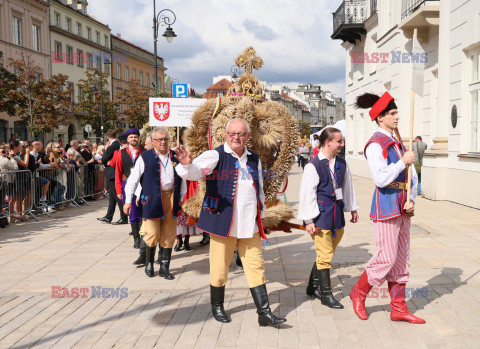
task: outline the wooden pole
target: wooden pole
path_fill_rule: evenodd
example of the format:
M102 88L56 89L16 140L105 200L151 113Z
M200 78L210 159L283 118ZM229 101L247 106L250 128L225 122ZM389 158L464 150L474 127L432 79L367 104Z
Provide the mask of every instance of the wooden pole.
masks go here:
M411 96L410 121L410 130L408 146L408 150L412 151L413 149L413 137L414 115L414 110L415 92L412 85ZM411 181L412 177L411 168L411 164L407 166L407 204L410 204L411 200L410 201L411 189ZM413 41L416 40L417 36L417 28L415 28L413 33L412 42L412 51L413 49ZM413 65L412 67L412 84L413 82Z

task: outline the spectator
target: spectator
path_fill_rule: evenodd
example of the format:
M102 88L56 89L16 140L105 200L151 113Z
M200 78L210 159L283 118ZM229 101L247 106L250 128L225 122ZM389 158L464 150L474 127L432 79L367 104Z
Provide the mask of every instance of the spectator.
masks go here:
M302 141L301 144L301 148L300 146L298 155L300 159L300 164L302 168L303 169L308 162L310 157L309 155L310 153L310 149L308 145L309 142Z
M153 149L154 146L153 143L152 135L150 134L146 136L145 143L145 150L148 150Z
M80 153L87 165L85 171L84 192L85 198L93 199L92 194L94 194L95 182L95 177L94 179L95 171L95 163L96 161L92 153L92 147L89 141L85 140L82 145L82 149Z
M18 165L16 160L12 157L7 156L9 150L10 150L8 146L4 145L0 147L0 171L2 187L1 193L2 197L1 196L2 211L3 213L3 208L4 200L8 197L9 213L12 214L14 213L14 195L12 195L16 192L14 186L15 174L9 174L4 172L10 171L14 171L18 170ZM20 220L22 218L13 216L12 222L13 221L18 218Z
M32 144L32 149L29 153L34 157L35 163L35 168L41 171L37 171L35 177L34 175L37 191L35 194L36 198L40 197L38 201L40 206L45 207L48 190L50 185L50 181L43 176L45 168L51 168L51 164L44 164L43 160L45 157L45 152L41 149L43 148L42 143L38 141L34 141Z
M21 172L16 174L14 178L10 191L12 198L10 202L10 214L22 212L22 203L26 195L26 191L31 190L31 181L30 186L26 180L26 176L25 172ZM9 153L10 157L14 159L17 163L19 170L28 169L28 165L30 158L28 153L24 153L23 158L20 156L22 151L19 141L13 140L9 145ZM24 221L28 218L25 216L20 214L20 215L11 216L11 222Z
M77 151L79 151L79 145L78 141L74 140L73 139L70 143L70 146Z
M416 158L416 160L414 164L415 168L418 178L417 192L419 196L421 193L421 168L423 164L423 157L424 153L427 148L427 147L426 143L424 143L421 136L417 136L415 139L415 143L413 145L413 150L415 154Z
M62 157L66 158L66 150L64 148L63 142L62 138L58 137L57 139L57 143L58 143L62 152Z
M11 136L8 142L8 143L12 143L11 142L16 140L16 135L15 134L11 134Z

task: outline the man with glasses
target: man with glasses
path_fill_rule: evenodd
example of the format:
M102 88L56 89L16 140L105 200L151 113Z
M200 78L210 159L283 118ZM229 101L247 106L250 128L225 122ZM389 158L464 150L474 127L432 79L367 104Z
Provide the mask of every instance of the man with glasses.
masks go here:
M176 171L178 160L174 157L175 153L169 149L169 139L167 130L162 127L156 127L153 132L153 149L143 152L136 162L131 172L125 187L125 196L124 213L130 215L132 208L132 198L134 193L141 193L137 197L136 202L141 212L141 216L144 220L142 228L145 233L144 240L146 247L145 273L150 277L154 277L154 265L155 249L158 242L160 246L159 257L160 270L158 275L168 280L174 279L169 270L172 250L176 237L176 220L178 213L181 193L186 193L186 187Z
M181 164L177 167L178 175L187 180L197 181L206 176L206 191L197 227L211 235L210 248L210 283L212 314L217 321L226 323L232 321L223 308L224 296L229 266L236 246L240 255L249 287L257 309L258 321L261 326L274 326L283 323L287 319L275 317L271 311L266 290L261 238L266 238L262 224L262 212L265 208L263 187L262 168L259 156L245 148L250 135L249 123L241 119L231 119L226 126L226 143L213 150L207 151L192 161L191 155L182 147L176 148L177 157Z

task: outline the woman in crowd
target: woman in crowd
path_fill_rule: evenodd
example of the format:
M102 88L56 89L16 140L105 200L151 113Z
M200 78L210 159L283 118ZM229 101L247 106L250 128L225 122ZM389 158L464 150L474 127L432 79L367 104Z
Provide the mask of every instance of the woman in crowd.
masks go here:
M2 180L2 189L1 194L2 196L0 201L2 205L2 212L4 200L8 197L9 210L9 214L14 214L14 198L11 193L15 193L14 188L14 183L15 175L6 173L4 172L11 171L18 171L18 166L17 162L12 156L8 157L10 150L9 146L4 145L0 147L0 172ZM16 216L12 216L11 220L13 223L16 219L21 220L21 217Z
M308 142L302 141L300 142L301 146L299 147L299 151L298 155L300 159L300 163L303 170L305 166L308 162L310 158L310 149L308 145Z
M22 212L22 203L25 199L29 190L31 190L31 181L26 180L27 172L20 172L15 175L13 183L10 186L9 191L11 195L10 208L10 214ZM13 140L9 145L9 156L15 160L19 170L23 170L28 169L29 161L30 159L29 152L24 152L22 158L21 155L22 149L19 141ZM28 218L21 214L10 217L11 222L24 221Z

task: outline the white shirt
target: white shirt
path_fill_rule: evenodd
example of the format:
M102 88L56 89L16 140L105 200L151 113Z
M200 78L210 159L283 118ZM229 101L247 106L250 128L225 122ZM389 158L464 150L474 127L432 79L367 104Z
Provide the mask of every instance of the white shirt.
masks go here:
M240 158L225 142L224 147L224 151L230 154L239 160L240 165L237 186L235 205L233 213L232 224L229 236L240 238L252 238L255 233L259 231L257 220L257 204L256 193L251 175L247 170L247 155L252 154L246 149ZM176 168L178 175L187 180L197 181L212 173L216 166L219 160L219 153L214 150L210 150L203 153L193 160L192 164L185 166L179 164ZM265 207L264 203L265 199L263 188L262 166L259 159L258 167L259 175L259 196L262 207L262 219Z
M317 189L320 179L317 170L313 164L310 163L305 166L300 187L299 200L299 206L297 218L306 222L307 224L312 222L320 213L320 212L317 202ZM347 212L358 210L359 206L357 201L352 178L348 165L346 167L345 176L342 187L342 191L344 207L344 211ZM329 166L333 174L334 171L335 159L329 162ZM321 150L317 156L321 161L326 158L322 151Z
M387 160L383 155L383 151L381 147L378 143L373 142L368 145L365 152L373 181L377 187L385 187L394 181L398 176L406 167L405 163L401 159L395 163L388 165ZM411 166L412 176L412 183L413 181L410 198L413 202L417 195L417 184L418 180L414 166ZM379 127L377 131L382 133L395 140L394 136L384 129ZM400 159L401 158L399 146L395 145L394 146Z
M138 197L140 196L142 188L140 183L140 179L145 170L145 164L142 156L139 156L135 162L135 164L131 171L130 175L125 186L125 203L131 203L134 194ZM170 159L170 151L165 155L161 154L155 150L155 151L161 162L160 164L161 172L161 190L172 190L174 183L174 170L172 162ZM182 197L186 192L186 182L182 181L180 196Z

